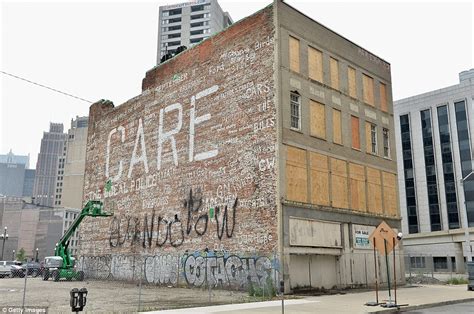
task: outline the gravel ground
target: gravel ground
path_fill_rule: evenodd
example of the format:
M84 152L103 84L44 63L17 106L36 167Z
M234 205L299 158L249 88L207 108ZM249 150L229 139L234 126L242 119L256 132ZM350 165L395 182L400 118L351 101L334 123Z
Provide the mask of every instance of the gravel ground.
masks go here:
M48 307L48 313L71 313L69 302L70 298L69 291L74 288L87 288L88 294L85 312L94 313L124 313L137 312L139 299L139 285L118 281L85 281L81 282L69 281L54 282L50 281L44 281L39 278L27 278L25 306L38 307ZM209 293L207 289L172 288L143 285L141 291L141 310L144 311L224 304L241 303L251 301L246 292L211 290L211 302L209 302ZM5 307L22 306L23 291L25 280L18 278L1 278L0 283L0 313Z

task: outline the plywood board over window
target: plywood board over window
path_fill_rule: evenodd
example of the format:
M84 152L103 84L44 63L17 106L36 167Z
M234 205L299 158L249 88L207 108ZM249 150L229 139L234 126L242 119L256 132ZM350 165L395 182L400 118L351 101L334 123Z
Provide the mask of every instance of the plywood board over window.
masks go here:
M310 100L310 134L317 137L322 139L326 139L326 124L325 105L312 100Z
M349 208L348 195L347 180L347 172L346 161L342 160L331 158L331 175L332 197L332 206L340 208Z
M350 67L348 67L348 88L349 96L354 97L352 98L357 98L356 76L356 71L354 68Z
M307 202L307 173L306 152L305 150L289 146L287 148L286 173L286 195L288 200L302 202Z
M339 88L339 65L338 60L335 59L331 57L330 60L330 73L331 83L331 87L338 90Z
M374 101L374 87L373 78L367 75L363 74L363 101L368 104L372 106L375 106Z
M290 70L300 73L300 41L294 37L290 36L289 39L289 52Z
M324 155L312 152L310 152L310 160L311 192L311 203L317 205L328 206L330 205L329 196L329 176L328 157Z
M397 194L396 175L392 173L382 172L383 180L383 194L384 200L385 214L389 216L396 217L398 216L397 203Z
M387 98L386 85L382 83L380 83L380 107L382 111L387 112L388 112Z
M367 183L368 211L372 213L379 214L383 214L382 201L382 190L380 172L379 170L369 167L367 167Z
M309 78L317 81L323 83L323 71L322 52L314 48L310 47L308 47L308 66Z
M359 122L359 118L354 116L351 116L351 120L352 142L352 148L359 149L360 149L360 137Z
M342 132L342 122L341 111L336 109L333 109L332 113L333 113L332 117L333 127L333 142L339 144L343 145Z
M352 163L349 163L350 190L351 192L351 208L358 211L366 211L366 181L365 170L364 166Z

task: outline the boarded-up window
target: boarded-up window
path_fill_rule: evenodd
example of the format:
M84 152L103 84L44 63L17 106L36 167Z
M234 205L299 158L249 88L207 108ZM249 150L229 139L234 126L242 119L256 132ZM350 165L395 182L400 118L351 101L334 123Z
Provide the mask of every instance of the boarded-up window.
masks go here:
M387 99L386 85L382 83L380 83L380 107L382 111L388 112Z
M374 106L374 89L373 78L370 77L364 74L363 75L363 101L368 104L372 106Z
M342 160L331 158L331 175L332 197L332 206L340 208L349 208L348 196L347 177L347 173L346 162Z
M367 167L367 178L368 204L368 208L369 212L379 214L383 214L382 201L382 190L380 174L379 170L373 168Z
M306 155L306 151L304 150L293 147L287 147L286 176L286 185L287 199L293 201L303 202L307 202L307 172Z
M333 142L338 144L342 144L342 124L341 111L336 109L333 109L333 114L332 118L333 126Z
M330 58L330 73L331 83L331 87L335 89L339 89L339 69L338 60L334 59L335 58Z
M309 78L318 81L322 83L323 81L323 69L322 56L322 52L318 50L311 47L308 47L308 66Z
M330 205L329 198L329 179L328 158L327 156L312 152L310 154L310 164L311 170L310 174L311 178L311 203L319 205Z
M396 175L392 173L382 172L383 180L383 192L385 212L386 215L394 217L398 216L397 204Z
M357 98L356 75L356 71L354 68L348 67L348 91L350 96L354 98Z
M360 139L359 122L359 118L354 116L351 116L351 120L352 138L352 148L359 149L360 149Z
M349 163L350 190L351 192L351 208L355 210L362 211L366 211L366 184L365 171L364 166L351 163Z
M299 40L291 36L289 38L289 50L290 68L291 70L296 72L300 72L300 44Z
M310 134L319 138L324 139L326 138L326 123L325 108L324 104L319 103L312 100L310 100Z

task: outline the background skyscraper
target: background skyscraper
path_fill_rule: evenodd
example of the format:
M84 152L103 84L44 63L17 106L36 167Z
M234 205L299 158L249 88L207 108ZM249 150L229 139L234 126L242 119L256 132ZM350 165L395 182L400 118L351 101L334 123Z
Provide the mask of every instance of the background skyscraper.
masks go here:
M36 168L36 174L33 191L34 203L45 206L54 206L56 181L62 177L57 175L59 164L64 163L65 155L65 142L67 138L67 134L63 133L63 124L59 123L50 123L50 127L49 132L44 132L38 157Z
M33 185L35 174L35 169L29 169L29 155L16 155L10 150L9 154L0 155L0 194L8 196L32 196Z
M228 12L224 12L216 0L196 0L183 3L165 6L160 6L159 11L158 41L157 64L159 64L161 57L167 53L174 53L178 47L183 45L189 48L194 45L231 25L233 22Z

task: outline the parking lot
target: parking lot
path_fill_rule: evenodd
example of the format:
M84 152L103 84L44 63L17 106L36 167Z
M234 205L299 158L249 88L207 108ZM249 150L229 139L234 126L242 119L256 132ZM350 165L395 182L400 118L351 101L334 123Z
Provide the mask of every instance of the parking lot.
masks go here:
M98 313L123 312L137 312L139 301L141 311L203 306L214 304L226 304L248 302L249 298L247 292L216 290L211 290L211 302L209 302L209 291L205 289L172 288L147 285L140 285L136 283L128 283L121 281L101 281L95 280L79 282L73 281L62 281L58 282L44 281L39 277L35 278L27 277L25 301L25 306L36 307L48 307L48 313L65 313L71 311L69 306L70 290L74 288L84 288L88 289L87 304L84 312ZM22 305L25 278L0 278L0 308Z

